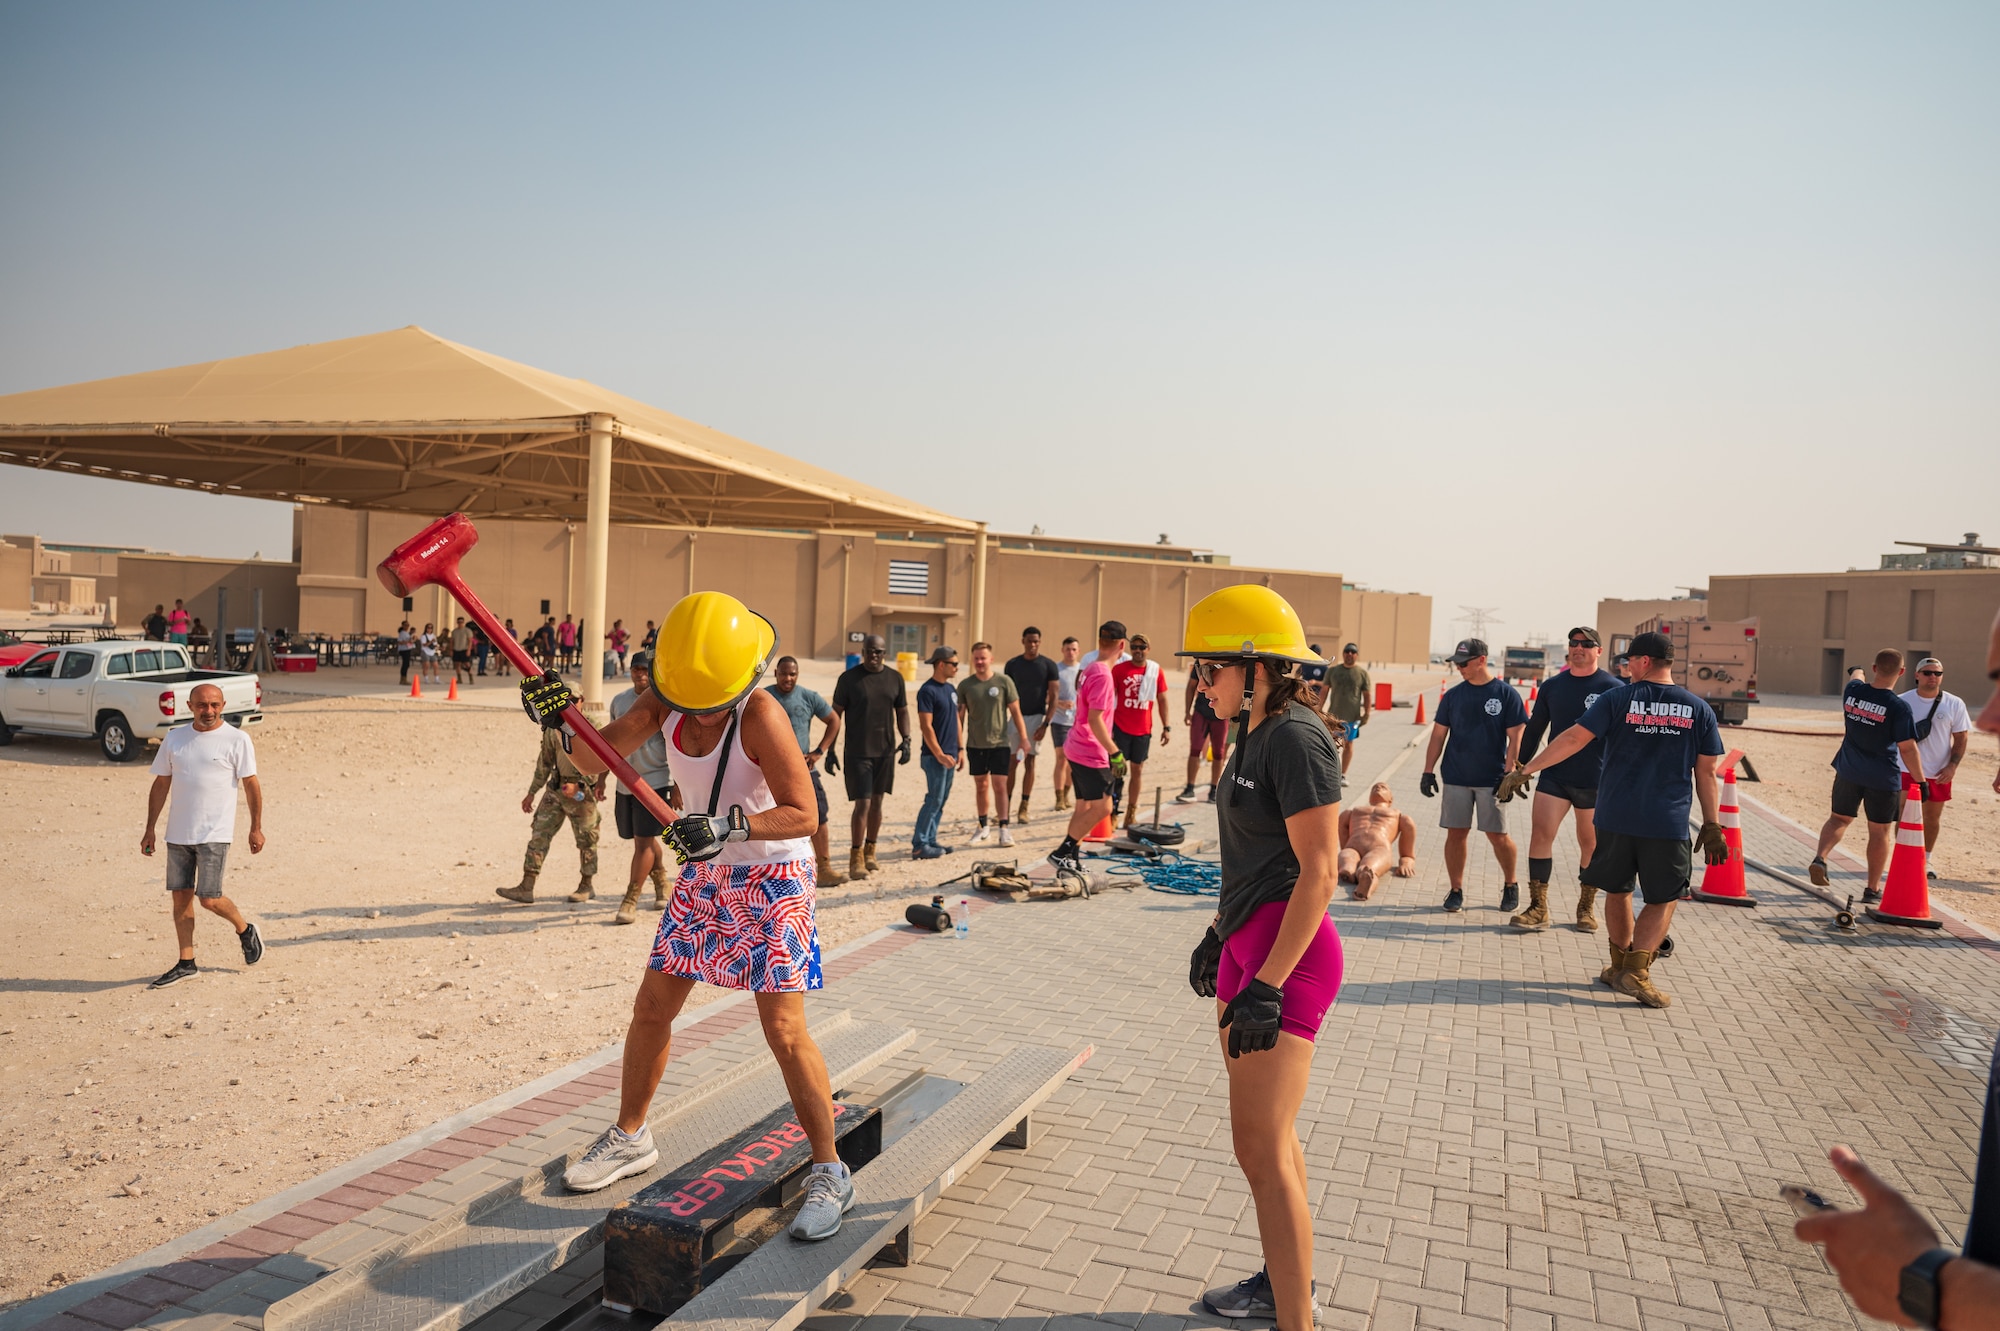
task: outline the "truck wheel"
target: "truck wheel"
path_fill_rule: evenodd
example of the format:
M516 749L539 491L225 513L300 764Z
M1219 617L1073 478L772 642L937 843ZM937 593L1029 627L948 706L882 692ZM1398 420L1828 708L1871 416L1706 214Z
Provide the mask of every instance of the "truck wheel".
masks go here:
M98 737L103 754L107 760L115 763L129 761L138 755L141 746L131 731L129 723L121 713L112 713L101 721L98 731Z
M13 736L13 729L5 723L4 718L0 718L0 746L5 746L11 744Z

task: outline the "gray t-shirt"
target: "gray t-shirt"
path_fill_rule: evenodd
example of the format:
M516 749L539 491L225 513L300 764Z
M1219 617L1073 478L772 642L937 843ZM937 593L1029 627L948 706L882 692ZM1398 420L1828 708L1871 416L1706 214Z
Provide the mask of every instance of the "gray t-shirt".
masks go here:
M628 757L635 771L648 785L656 789L664 789L671 784L665 735L656 730L641 748ZM610 717L614 720L620 718L638 702L638 695L636 689L627 689L614 697L609 704Z
M1304 810L1339 803L1343 791L1338 757L1325 724L1308 707L1294 701L1284 713L1245 733L1231 753L1218 796L1219 841L1222 877L1216 931L1224 939L1243 926L1261 905L1288 900L1302 869L1290 843L1285 819Z

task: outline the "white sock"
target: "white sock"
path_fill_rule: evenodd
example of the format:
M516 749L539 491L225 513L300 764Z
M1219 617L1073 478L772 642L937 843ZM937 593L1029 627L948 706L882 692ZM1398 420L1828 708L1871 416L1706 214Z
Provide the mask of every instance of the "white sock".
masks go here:
M843 1179L849 1175L848 1167L842 1162L837 1161L829 1163L815 1163L812 1167L812 1173L830 1173Z
M617 1140L625 1142L637 1141L647 1133L647 1125L643 1124L638 1132L629 1134L625 1132L614 1123L611 1130Z

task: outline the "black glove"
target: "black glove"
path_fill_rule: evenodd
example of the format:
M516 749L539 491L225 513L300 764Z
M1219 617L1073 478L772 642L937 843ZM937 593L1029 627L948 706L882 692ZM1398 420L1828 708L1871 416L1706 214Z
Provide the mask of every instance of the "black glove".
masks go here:
M666 843L675 853L680 864L709 860L719 854L727 841L748 841L750 834L747 819L740 806L732 806L727 816L701 815L683 815L668 827L663 834Z
M1223 943L1211 925L1203 939L1192 952L1190 960L1190 986L1199 997L1214 998L1217 993L1217 978Z
M565 682L553 670L536 677L523 677L519 684L524 710L529 717L543 727L557 730L564 725L562 714L564 710L577 704L577 699Z
M840 764L836 752L829 749L825 755L823 762L825 772L829 775L838 775L840 771Z
M898 765L906 765L912 760L912 740L905 735L900 744L898 750Z
M1227 1004L1218 1025L1229 1030L1228 1053L1232 1059L1245 1053L1267 1051L1275 1047L1281 1027L1282 990L1254 978Z
M1439 788L1438 779L1434 773L1425 771L1420 780L1420 793L1427 798L1437 797Z
M1920 803L1932 803L1931 783L1928 779L1918 783L1920 798Z

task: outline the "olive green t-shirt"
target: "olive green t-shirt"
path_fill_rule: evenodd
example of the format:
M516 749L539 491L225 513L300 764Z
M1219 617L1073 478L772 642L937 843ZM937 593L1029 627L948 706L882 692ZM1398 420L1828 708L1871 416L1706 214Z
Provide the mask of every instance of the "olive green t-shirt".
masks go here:
M1329 695L1327 712L1330 716L1345 721L1360 721L1371 684L1367 671L1359 666L1349 667L1344 664L1335 664L1329 668L1326 678Z
M975 676L968 676L957 684L958 695L967 714L964 742L967 748L999 748L1005 746L1009 704L1018 702L1018 690L1012 678L996 670L988 679L982 681Z

